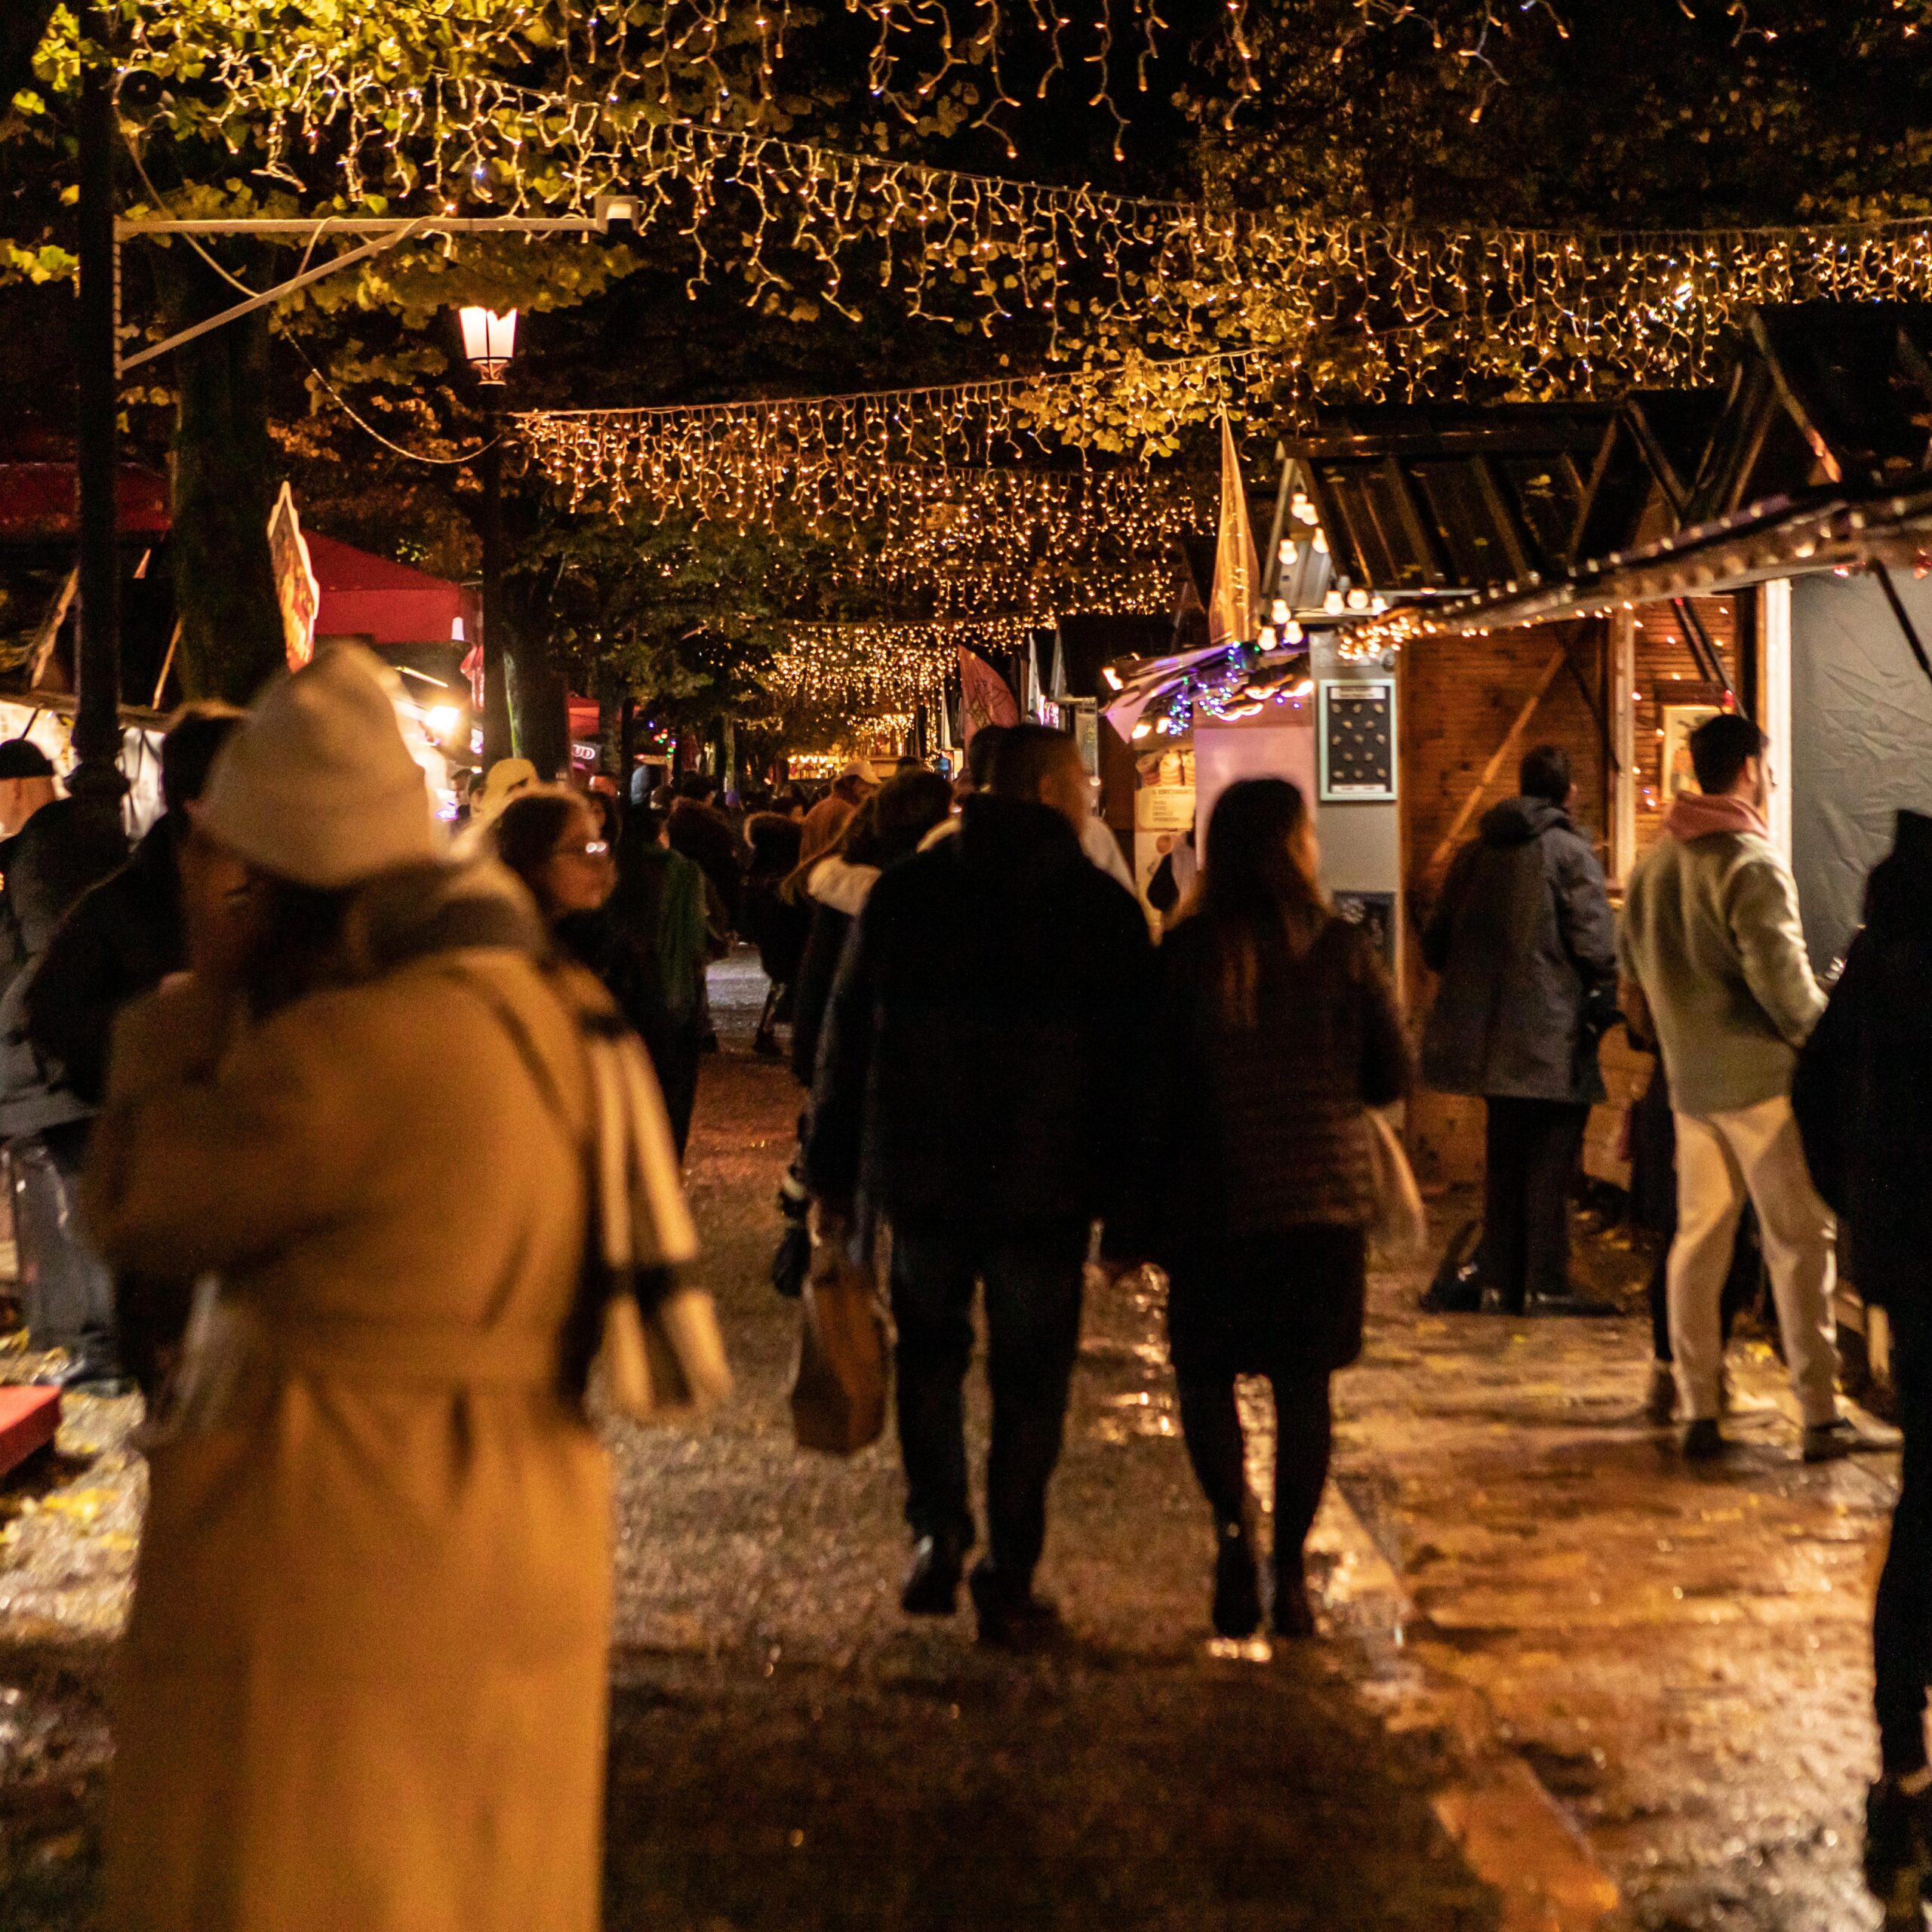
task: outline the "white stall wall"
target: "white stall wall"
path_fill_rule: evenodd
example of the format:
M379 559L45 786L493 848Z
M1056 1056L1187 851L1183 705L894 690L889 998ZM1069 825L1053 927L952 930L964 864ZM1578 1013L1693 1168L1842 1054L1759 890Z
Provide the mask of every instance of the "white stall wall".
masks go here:
M1309 806L1319 815L1315 734L1312 706L1304 703L1294 708L1293 722L1278 725L1266 714L1254 721L1217 725L1197 721L1192 739L1195 764L1195 820L1198 847L1204 853L1214 806L1221 792L1238 780L1264 777L1288 779L1300 787Z
M1823 575L1795 580L1791 587L1790 749L1791 849L1807 947L1820 974L1840 957L1860 923L1864 882L1872 867L1891 846L1895 812L1902 806L1932 814L1932 685L1918 666L1878 586L1867 577ZM1895 571L1893 580L1922 639L1932 639L1932 586Z

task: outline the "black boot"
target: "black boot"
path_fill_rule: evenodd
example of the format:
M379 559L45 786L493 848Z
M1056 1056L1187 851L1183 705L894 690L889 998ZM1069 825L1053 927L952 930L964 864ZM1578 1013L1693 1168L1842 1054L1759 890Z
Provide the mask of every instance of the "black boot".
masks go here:
M984 1644L1016 1650L1031 1650L1049 1646L1062 1635L1063 1627L1057 1605L1032 1592L1030 1578L1023 1583L999 1572L988 1558L974 1566L968 1583L977 1616L979 1639Z
M1318 1635L1314 1613L1309 1599L1300 1550L1285 1555L1278 1551L1275 1567L1275 1584L1270 1626L1275 1636L1291 1639L1311 1638Z
M957 1593L962 1575L963 1546L957 1537L924 1536L915 1542L913 1562L902 1594L902 1607L907 1614L918 1616L952 1616L956 1609Z
M1886 1925L1917 1925L1922 1922L1921 1899L1927 1885L1932 1884L1932 1789L1909 1794L1890 1775L1869 1788L1863 1869L1868 1889L1886 1909Z
M1218 1636L1235 1639L1251 1638L1259 1628L1262 1618L1258 1569L1250 1524L1244 1521L1217 1526L1212 1623Z

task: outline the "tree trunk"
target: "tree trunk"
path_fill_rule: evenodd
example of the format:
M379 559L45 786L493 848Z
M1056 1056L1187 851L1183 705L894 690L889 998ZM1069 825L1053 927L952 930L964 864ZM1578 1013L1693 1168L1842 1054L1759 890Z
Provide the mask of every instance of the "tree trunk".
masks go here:
M529 759L546 783L568 773L570 764L567 681L561 671L552 662L540 629L515 633L505 661L515 755Z
M178 392L172 484L172 572L181 630L177 662L186 694L245 704L287 658L266 531L276 490L276 456L268 432L269 312L260 309L174 351L174 373ZM152 254L169 332L189 327L236 299L234 293L181 242Z
M506 575L501 604L508 621L503 640L503 659L515 755L529 759L546 783L569 774L570 755L567 677L552 648L548 610L552 586L548 577L518 567L518 555L534 537L539 527L540 506L528 492L516 488L506 476L502 504L506 547Z

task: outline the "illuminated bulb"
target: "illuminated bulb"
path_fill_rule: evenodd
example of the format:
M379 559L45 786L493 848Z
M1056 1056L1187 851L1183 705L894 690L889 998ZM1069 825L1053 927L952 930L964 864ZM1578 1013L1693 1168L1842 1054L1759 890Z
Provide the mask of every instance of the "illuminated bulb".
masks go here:
M1257 635L1257 642L1258 650L1264 652L1271 651L1278 648L1278 638L1276 632L1272 624L1261 626Z
M1369 604L1369 594L1365 589L1358 587L1351 589L1346 594L1346 601L1348 609L1358 611L1367 609Z
M1149 735L1152 728L1146 718L1137 721L1132 729L1131 735L1134 740L1141 740Z
M1291 619L1285 627L1283 634L1286 641L1292 645L1303 642L1306 635L1303 627L1298 621Z
M1103 674L1111 688L1118 692L1123 688L1122 681L1112 666L1103 666Z
M1343 595L1338 589L1331 588L1324 595L1324 610L1331 615L1340 614L1345 607Z
M429 736L438 740L446 739L457 731L461 722L460 714L455 706L443 705L433 707L427 713L424 721Z
M1285 598L1276 598L1272 601L1270 615L1271 622L1278 626L1286 624L1290 620L1290 608Z
M1312 547L1316 553L1324 556L1329 555L1329 544L1324 531L1318 527L1314 531L1312 540Z
M1298 546L1293 539L1284 538L1279 547L1279 560L1282 565L1291 567L1297 562L1299 555Z

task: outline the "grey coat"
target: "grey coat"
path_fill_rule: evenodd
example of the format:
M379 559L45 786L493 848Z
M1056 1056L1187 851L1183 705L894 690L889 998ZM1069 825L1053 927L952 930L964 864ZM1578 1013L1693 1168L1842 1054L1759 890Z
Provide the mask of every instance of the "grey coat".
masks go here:
M1506 800L1484 816L1478 837L1457 854L1422 941L1424 960L1442 978L1424 1035L1423 1074L1426 1084L1441 1092L1594 1104L1605 1097L1595 1046L1615 1000L1616 932L1600 864L1564 809L1539 798Z

